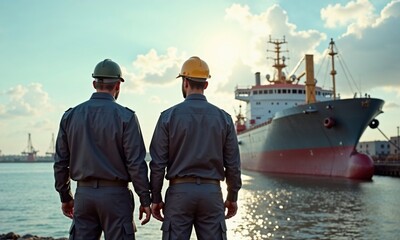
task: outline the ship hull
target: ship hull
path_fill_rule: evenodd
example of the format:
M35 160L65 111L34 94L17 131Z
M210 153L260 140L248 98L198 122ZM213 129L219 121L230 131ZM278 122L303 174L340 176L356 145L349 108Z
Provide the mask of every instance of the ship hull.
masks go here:
M356 146L362 134L371 122L381 111L384 101L379 99L361 98L336 100L303 105L287 109L277 113L272 121L263 125L254 127L238 134L238 138L242 164L243 169L267 172L314 175L363 179L371 179L373 174L373 161L369 156L356 152Z

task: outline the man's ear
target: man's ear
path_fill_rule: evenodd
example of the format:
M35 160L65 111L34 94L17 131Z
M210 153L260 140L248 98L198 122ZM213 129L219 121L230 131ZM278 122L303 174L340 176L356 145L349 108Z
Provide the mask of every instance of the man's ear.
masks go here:
M185 77L184 82L184 87L187 88L188 88L189 84L189 82Z
M208 82L205 82L204 89L207 89L208 85Z
M120 86L121 82L120 81L116 83L115 89L118 91L120 90Z
M95 79L92 83L93 86L96 90L96 82Z

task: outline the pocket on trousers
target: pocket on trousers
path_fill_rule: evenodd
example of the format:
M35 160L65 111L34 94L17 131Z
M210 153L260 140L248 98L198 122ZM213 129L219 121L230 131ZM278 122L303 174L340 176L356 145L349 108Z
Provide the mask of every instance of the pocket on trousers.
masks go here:
M69 240L74 240L75 238L75 223L73 220L70 228L69 231Z
M169 240L170 238L170 231L171 225L170 221L165 221L162 223L161 230L163 231L162 236L162 240Z
M130 240L135 239L135 231L134 224L131 222L127 223L125 223L123 224L124 232L124 240L127 239L125 240Z
M220 223L221 231L221 235L223 236L221 236L223 240L227 240L227 230L226 223L225 221L221 221Z

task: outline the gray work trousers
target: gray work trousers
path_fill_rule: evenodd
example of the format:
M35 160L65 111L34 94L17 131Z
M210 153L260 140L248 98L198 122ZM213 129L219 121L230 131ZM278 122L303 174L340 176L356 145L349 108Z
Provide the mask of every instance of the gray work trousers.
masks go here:
M224 212L225 210L220 186L216 184L179 183L179 184L170 185L166 192L164 212L164 220L161 229L163 231L162 238L164 240L186 240L190 239L193 226L194 226L196 234L198 240L222 240L226 239L226 226Z
M133 220L134 202L132 192L126 187L78 187L76 190L74 204L74 216L70 231L70 240L99 240L103 231L105 240L131 240L135 239L134 226Z

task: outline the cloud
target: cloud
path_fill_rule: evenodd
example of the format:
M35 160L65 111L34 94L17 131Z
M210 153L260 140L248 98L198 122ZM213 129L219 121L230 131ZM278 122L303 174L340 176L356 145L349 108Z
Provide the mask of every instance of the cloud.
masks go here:
M399 109L400 107L400 105L398 103L392 102L388 102L390 103L386 103L384 106L385 109Z
M344 62L344 67L350 68L347 83L343 71L337 63L339 89L343 94L353 95L354 91L361 92L361 90L366 91L379 86L398 86L398 76L397 65L400 61L400 53L397 46L400 41L400 31L392 31L400 26L400 0L390 2L381 12L376 12L375 8L369 1L363 0L351 1L345 5L329 5L321 11L321 18L325 21L325 25L329 27L340 26L348 26L339 38L335 40L339 49L339 56ZM253 74L258 70L263 77L266 73L273 75L272 61L266 61L265 57L273 57L272 53L266 54L265 49L274 50L267 46L268 34L274 38L281 38L285 36L288 46L282 45L284 50L290 50L285 54L289 59L286 63L289 72L305 54L314 54L314 61L317 69L327 54L319 50L320 45L328 47L326 33L311 29L301 31L297 30L296 24L290 22L288 14L278 5L274 5L262 13L258 14L252 14L248 6L233 4L226 12L226 20L237 22L243 31L242 35L248 36L245 45L249 46L246 52L240 56L238 63L246 65L252 70L248 75L231 74L230 79L251 79L248 84L253 84ZM229 86L221 86L221 89L229 89ZM349 84L358 88L354 90ZM239 74L245 74L244 70ZM332 85L328 79L328 85ZM387 36L390 31L391 35Z
M357 82L362 85L364 91L374 88L381 87L398 88L399 84L398 79L398 64L400 61L400 51L398 47L400 40L400 31L394 31L400 24L399 10L400 8L400 1L393 1L386 6L380 13L375 24L363 29L361 39L353 35L347 35L341 38L337 41L340 52L343 54L345 61L354 75Z
M400 0L397 0L393 1L388 4L384 8L381 12L381 14L379 18L377 19L376 24L377 25L389 18L399 18L400 16Z
M139 93L144 93L146 88L150 86L158 86L167 85L173 83L180 70L181 63L186 60L184 53L178 53L177 48L171 47L167 49L165 54L159 54L155 49L151 49L145 54L141 54L137 56L135 60L131 64L133 69L124 67L122 69L124 76L129 80L125 82L127 90Z
M28 85L18 85L7 90L0 95L7 98L6 103L0 106L0 116L10 118L20 116L39 116L54 108L50 103L50 101L48 93L44 91L40 83L31 83Z
M372 3L368 0L358 0L349 2L345 5L337 4L333 5L329 5L325 8L321 9L321 19L325 21L325 27L330 28L347 27L347 31L341 36L353 35L360 39L363 36L365 29L377 27L383 23L387 19L400 16L400 1L396 0L388 3L380 13L379 15L375 13L376 10Z
M374 14L375 9L373 5L367 0L358 0L349 2L344 6L340 5L342 4L329 5L325 8L321 9L321 17L325 22L325 26L328 28L335 28L345 26L347 26L347 33L344 35L354 34L358 37L361 37L362 31L365 28L372 25L376 18Z
M160 104L166 104L169 102L165 100L164 100L159 96L151 96L149 100L150 103L159 105Z
M317 59L320 57L316 49L320 45L321 41L326 39L326 34L313 29L298 31L296 24L290 22L287 12L278 5L274 5L259 14L252 14L249 7L237 4L233 4L226 11L225 19L229 21L237 22L242 30L241 36L248 36L243 44L247 48L243 52L234 66L236 68L241 68L241 70L235 70L231 72L232 76L230 78L233 80L231 86L232 92L235 85L245 85L242 79L245 79L249 85L254 83L254 72L260 72L264 77L267 74L273 75L274 71L272 67L274 55L274 46L266 43L271 40L273 41L277 39L281 40L285 39L288 44L281 45L282 50L287 58L288 71L294 67L301 58L307 53L314 53ZM244 65L251 70L247 73L238 65ZM261 84L265 84L266 78L262 77L263 83ZM221 86L221 89L227 89L228 86Z
M243 6L239 4L233 4L233 5L225 10L225 19L230 20L234 20L238 22L242 28L253 33L254 34L258 34L265 35L267 31L264 30L266 30L268 17L267 16L268 13L262 13L259 15L253 15L250 11L250 9L247 5ZM264 31L260 31L262 28ZM277 7L277 5L274 6Z

